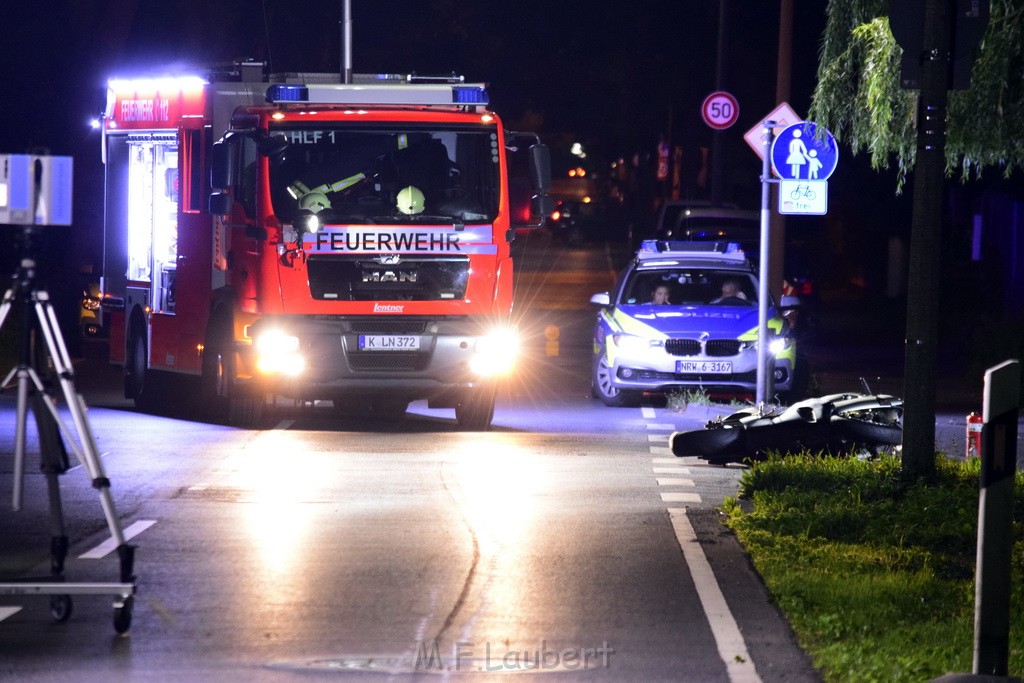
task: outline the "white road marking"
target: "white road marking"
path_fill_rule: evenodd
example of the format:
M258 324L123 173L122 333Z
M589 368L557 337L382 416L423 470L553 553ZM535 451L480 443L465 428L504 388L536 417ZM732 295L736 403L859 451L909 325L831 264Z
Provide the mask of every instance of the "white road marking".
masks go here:
M695 487L695 483L692 479L676 478L656 478L657 484L660 486L676 486Z
M286 430L296 421L292 420L283 420L277 424L272 430Z
M684 467L653 467L652 470L655 474L689 474L689 469Z
M111 537L93 549L79 556L79 559L99 559L104 557L117 548L117 543L115 539ZM138 535L150 527L156 524L156 520L139 520L123 530L123 534L126 541Z
M647 428L653 430L663 430L671 432L675 431L675 426L671 424L651 423L645 423Z
M645 406L641 408L642 415L644 419L653 419L656 417L656 413L654 409L650 407Z
M689 520L685 508L669 508L670 518L699 597L716 642L720 658L725 663L729 679L733 683L760 683L761 679L757 673L737 624L727 605L723 594Z
M194 491L203 491L209 488L210 484L208 483L201 483L192 486L187 490Z
M679 457L672 456L674 457L655 457L651 460L653 464L669 464L673 465L682 463Z
M20 606L0 606L0 621L4 620L21 610L23 608Z
M683 493L669 492L667 493L661 493L662 501L668 503L700 503L702 500L699 494L691 493Z
M662 443L660 442L668 443L670 436L669 434L648 434L648 441L654 443Z
M650 446L650 453L653 455L673 455L671 448L667 447L654 446Z

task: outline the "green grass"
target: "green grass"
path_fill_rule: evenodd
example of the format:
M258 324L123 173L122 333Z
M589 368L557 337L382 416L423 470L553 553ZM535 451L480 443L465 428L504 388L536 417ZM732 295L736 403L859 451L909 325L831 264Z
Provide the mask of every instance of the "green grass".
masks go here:
M971 672L973 655L974 575L978 505L979 461L966 463L939 456L937 478L931 484L902 482L897 456L867 462L853 458L828 458L808 455L776 457L755 465L741 476L740 500L726 499L727 521L740 539L802 645L828 681L923 681L951 672ZM1024 575L1024 550L1016 543L1012 559L1014 595L1011 603L1010 672L1019 676L1024 670L1024 617L1019 586ZM1014 538L1020 540L1024 510L1024 476L1017 476Z
M675 390L666 393L666 407L670 410L677 412L684 412L689 405L704 406L719 405L712 399L708 395L704 389L699 388L695 389ZM738 408L747 407L749 404L734 398L727 404L729 407Z

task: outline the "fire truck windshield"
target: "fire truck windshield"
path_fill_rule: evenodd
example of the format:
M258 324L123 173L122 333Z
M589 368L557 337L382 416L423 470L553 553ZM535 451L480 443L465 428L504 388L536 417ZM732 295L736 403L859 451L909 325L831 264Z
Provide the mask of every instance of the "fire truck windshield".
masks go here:
M409 223L442 222L493 222L498 210L500 191L498 136L493 127L473 126L438 126L424 127L340 124L336 126L283 124L271 126L270 135L284 138L281 151L269 155L271 202L275 213L282 222L289 222L299 208L313 208L324 222ZM408 198L415 193L416 205L410 209Z

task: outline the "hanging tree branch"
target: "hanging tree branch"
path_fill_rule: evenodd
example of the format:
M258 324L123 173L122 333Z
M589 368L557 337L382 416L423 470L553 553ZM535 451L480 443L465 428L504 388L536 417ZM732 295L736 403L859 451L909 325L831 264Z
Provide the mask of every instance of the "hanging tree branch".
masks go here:
M849 144L854 153L868 152L874 169L884 169L896 164L899 191L915 161L916 131L913 118L917 93L901 88L899 63L902 52L889 29L887 0L830 0L821 49L817 84L808 117L828 129L841 141ZM958 173L963 182L980 175L985 167L997 167L1006 177L1024 168L1024 75L1024 0L991 0L988 28L977 50L969 90L950 92L946 150L946 169L949 176Z

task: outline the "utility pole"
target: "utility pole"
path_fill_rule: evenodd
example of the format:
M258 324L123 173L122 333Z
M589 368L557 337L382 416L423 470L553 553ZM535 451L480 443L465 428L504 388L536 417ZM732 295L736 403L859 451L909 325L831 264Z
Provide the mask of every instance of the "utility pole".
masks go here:
M791 91L792 45L794 0L780 0L780 18L778 42L776 94L776 105L789 101ZM781 296L784 268L786 224L784 215L772 210L770 218L771 223L770 236L770 258L767 271L760 276L769 280L772 294L776 297ZM777 206L779 186L774 183L771 189L772 205Z
M948 0L925 0L923 19L923 48L919 56L921 81L918 114L917 153L914 175L905 350L904 417L902 464L904 476L911 479L933 477L935 472L935 422L939 281L945 160L945 136L952 42L952 2Z
M725 91L725 82L728 36L728 0L719 0L719 20L716 62L716 91ZM716 207L722 204L722 189L724 168L723 149L723 141L724 131L718 129L713 133L711 167L711 204Z
M342 83L347 84L352 83L352 29L351 6L351 0L343 0L343 11L341 31L342 59Z

